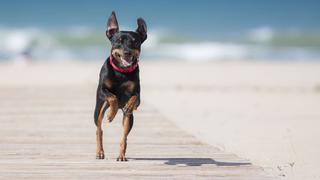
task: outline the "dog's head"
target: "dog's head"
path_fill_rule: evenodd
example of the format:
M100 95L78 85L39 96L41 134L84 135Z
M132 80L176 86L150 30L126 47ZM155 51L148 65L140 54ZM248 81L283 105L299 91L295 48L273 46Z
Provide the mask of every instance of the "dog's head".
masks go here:
M116 17L115 12L112 12L112 13L108 20L107 25L106 35L111 42L112 47L111 52L112 55L115 60L114 63L115 63L120 67L125 68L129 67L137 62L139 58L141 49L141 45L147 38L147 27L145 22L142 18L138 18L137 20L138 28L134 31L119 31L119 26Z

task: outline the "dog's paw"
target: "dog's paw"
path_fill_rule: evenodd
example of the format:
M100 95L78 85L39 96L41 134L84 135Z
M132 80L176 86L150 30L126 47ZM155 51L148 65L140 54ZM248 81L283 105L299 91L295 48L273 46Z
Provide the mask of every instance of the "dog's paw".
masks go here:
M127 104L124 108L123 106L123 113L126 114L131 114L133 111L133 107Z
M98 152L96 155L96 159L104 159L104 152L102 151Z
M137 109L137 96L132 96L123 108L124 115L125 114L130 114L134 111L133 110Z
M119 158L118 156L117 161L128 161L127 158L126 159L124 155L119 155Z

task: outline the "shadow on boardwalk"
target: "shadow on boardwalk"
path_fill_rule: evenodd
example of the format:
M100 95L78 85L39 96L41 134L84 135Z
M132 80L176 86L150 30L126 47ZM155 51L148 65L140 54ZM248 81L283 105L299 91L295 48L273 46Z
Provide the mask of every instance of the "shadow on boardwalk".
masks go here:
M131 158L135 160L154 161L165 161L164 165L165 164L170 165L177 165L196 166L200 166L209 164L213 164L219 166L238 166L251 165L251 163L245 162L242 163L238 162L223 162L217 161L211 158Z

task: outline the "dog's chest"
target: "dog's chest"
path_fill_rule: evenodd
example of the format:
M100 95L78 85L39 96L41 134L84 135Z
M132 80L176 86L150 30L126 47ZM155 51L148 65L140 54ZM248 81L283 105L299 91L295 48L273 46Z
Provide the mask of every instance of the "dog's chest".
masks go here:
M132 81L128 80L130 81L126 81L120 84L119 85L119 89L123 92L127 94L133 94L136 88L134 87L136 87L136 83L133 81Z
M104 82L105 86L112 92L115 94L120 96L125 95L129 96L134 93L135 90L137 85L136 82L131 80L121 81L117 79L109 79L107 78Z

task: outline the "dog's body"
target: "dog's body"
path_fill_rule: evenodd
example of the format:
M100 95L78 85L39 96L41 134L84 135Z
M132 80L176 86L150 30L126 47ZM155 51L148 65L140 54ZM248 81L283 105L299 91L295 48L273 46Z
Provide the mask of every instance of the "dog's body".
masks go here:
M97 127L96 136L97 144L96 159L104 159L104 154L102 138L103 134L101 126L105 111L109 108L107 115L107 119L111 122L114 118L119 108L123 110L123 122L124 132L123 137L120 143L120 152L117 160L126 161L125 155L127 143L127 137L133 125L133 111L140 105L140 85L138 61L140 53L141 44L147 39L147 30L145 22L142 18L138 18L138 27L136 31L119 31L119 28L116 17L113 11L110 17L109 16L106 34L112 45L111 53L110 57L106 60L101 69L99 83L97 90L96 101L96 105L94 115L94 120Z

